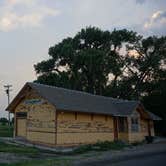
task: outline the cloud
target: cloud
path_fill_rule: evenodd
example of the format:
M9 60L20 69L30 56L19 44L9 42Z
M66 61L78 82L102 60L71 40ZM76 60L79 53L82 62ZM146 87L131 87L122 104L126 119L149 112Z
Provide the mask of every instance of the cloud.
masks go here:
M136 0L136 3L141 4L142 4L147 0Z
M31 5L34 4L32 3L36 1L32 0L7 0L6 4L11 5L22 4L27 5Z
M43 5L41 5L41 1L37 0L8 0L2 5L0 13L0 30L3 31L9 31L17 28L28 27L37 27L41 25L46 18L55 16L59 14L59 10L51 8L47 4Z
M150 19L144 24L144 28L147 29L158 28L162 26L166 25L166 11L158 11L154 13L153 13Z

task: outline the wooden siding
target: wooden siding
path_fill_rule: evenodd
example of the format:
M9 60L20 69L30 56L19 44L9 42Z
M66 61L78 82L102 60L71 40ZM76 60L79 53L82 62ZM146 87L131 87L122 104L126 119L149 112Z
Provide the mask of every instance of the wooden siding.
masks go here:
M132 132L131 129L131 118L132 116L128 118L129 134L129 142L137 142L145 140L145 136L148 136L149 135L148 130L148 121L147 119L143 119L143 117L139 115L139 121L138 119L139 125L139 131L137 132ZM151 128L151 135L154 136L155 134L154 135L154 130L153 121L151 120L150 122L151 126L150 124Z
M152 119L150 122L151 131L151 135L154 136L155 136L154 127L154 121Z
M19 103L15 110L15 119L16 117L16 113L19 112L27 112L26 127L26 139L33 142L38 142L43 143L56 145L56 127L55 123L56 119L56 111L54 106L53 106L37 94L35 91L31 90L26 94L25 98ZM22 132L22 136L23 134L23 130L21 130L22 126L20 124L16 123L17 124L16 127L18 131ZM14 134L17 135L18 137L18 134Z
M15 129L14 136L21 136L34 143L38 143L51 146L60 145L69 145L82 144L95 143L98 141L112 141L115 139L114 130L114 123L113 119L117 119L117 122L119 117L113 117L104 115L100 115L88 113L70 112L60 111L56 111L55 107L48 102L37 94L34 90L30 90L25 96L15 109ZM148 134L148 121L141 116L139 112L135 111L134 110L133 115L137 114L139 118L139 124L140 124L138 132L131 132L131 117L133 116L127 118L127 125L128 130L124 132L118 132L118 139L127 141L131 142L135 142L142 141ZM27 112L27 117L23 119L16 118L16 113L24 113ZM153 121L150 121L151 135L154 136L154 132ZM117 131L118 129L118 123L117 124Z
M114 139L113 126L113 119L111 116L97 115L79 113L75 113L69 112L71 113L64 112L60 111L62 112L58 112L57 119L57 144L59 145L72 144L81 144L94 143L98 141L104 141L108 140L109 141L113 141Z
M27 135L26 128L26 121L27 123L26 119L21 118L23 119L19 118L17 120L17 126L19 126L17 129L17 136L21 137L25 137L26 139L26 133Z
M119 126L120 128L119 124L120 125L118 122L117 126L118 124L118 139L123 141L128 142L129 138L128 125L128 118L127 117L123 117L124 119L124 124L125 122L124 126L125 125L123 133L121 130L120 132ZM119 117L117 117L118 121L119 123Z

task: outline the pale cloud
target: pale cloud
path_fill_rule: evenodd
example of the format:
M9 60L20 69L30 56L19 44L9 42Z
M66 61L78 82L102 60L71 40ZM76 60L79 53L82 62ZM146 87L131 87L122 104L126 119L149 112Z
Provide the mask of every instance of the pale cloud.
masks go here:
M44 19L45 19L51 16L51 17L55 16L59 14L59 10L55 9L52 8L46 5L41 5L39 0L7 0L3 5L1 8L0 15L0 30L3 31L9 31L18 28L33 27L37 27L43 24ZM22 11L24 12L20 13L19 9L16 10L17 7L19 7L24 10Z
M19 4L27 5L31 5L35 3L35 0L6 0L6 4L9 5L13 5L11 6Z
M136 0L136 3L142 4L147 0Z
M162 11L160 10L152 14L151 18L144 24L144 28L148 30L148 29L157 28L164 27L162 26L166 25L166 11Z

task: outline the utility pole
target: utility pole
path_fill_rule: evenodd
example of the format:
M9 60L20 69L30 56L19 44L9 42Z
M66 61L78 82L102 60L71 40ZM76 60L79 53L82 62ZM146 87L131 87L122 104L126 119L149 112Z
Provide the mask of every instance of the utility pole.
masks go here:
M10 88L13 86L11 85L4 85L5 91L7 95L8 99L8 106L10 103L10 91L12 91ZM10 127L10 112L8 112L8 123Z

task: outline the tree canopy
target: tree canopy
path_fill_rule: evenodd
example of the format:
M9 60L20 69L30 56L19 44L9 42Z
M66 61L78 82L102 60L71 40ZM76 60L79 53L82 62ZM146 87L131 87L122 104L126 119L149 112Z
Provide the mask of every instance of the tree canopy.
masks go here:
M42 61L34 65L35 70L38 76L36 82L56 86L84 91L94 94L109 96L126 99L138 99L143 101L148 109L156 113L156 112L159 107L157 114L163 117L166 113L163 113L166 106L164 100L166 96L166 89L165 91L166 83L166 36L159 37L155 36L145 37L139 35L135 32L126 30L127 29L118 30L114 29L112 32L108 31L102 31L101 29L94 27L87 27L79 32L73 37L69 37L64 39L60 42L49 48L48 52L49 56L48 60ZM155 101L159 101L156 107L153 105ZM154 100L153 104L150 102Z
M35 65L36 72L39 76L37 81L43 83L74 89L86 91L94 94L98 94L103 95L106 88L110 78L111 73L113 78L115 79L122 74L124 65L124 57L121 55L119 50L122 48L123 43L129 43L131 44L137 41L140 37L134 32L125 30L115 30L111 33L108 31L103 31L97 28L93 27L87 27L89 28L83 29L72 38L67 38L62 41L54 46L49 48L49 59L41 62Z

